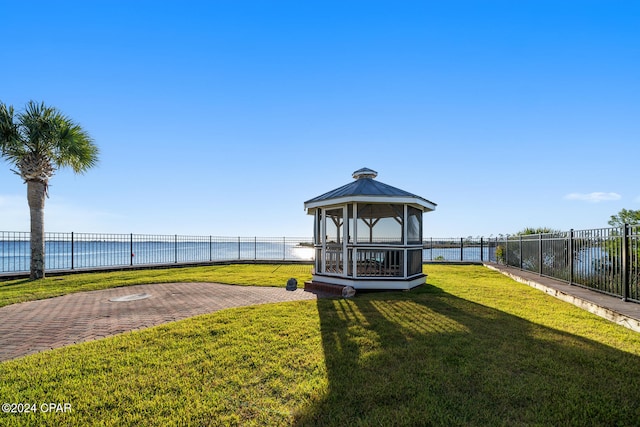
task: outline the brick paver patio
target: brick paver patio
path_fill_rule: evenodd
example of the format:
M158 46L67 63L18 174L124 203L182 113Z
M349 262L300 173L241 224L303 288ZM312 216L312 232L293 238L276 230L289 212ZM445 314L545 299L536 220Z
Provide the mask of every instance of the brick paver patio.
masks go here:
M317 295L301 290L287 291L283 288L226 285L210 283L173 283L169 284L140 285L78 293L49 299L15 304L0 308L0 362L50 349L106 337L125 332L149 327L227 308L288 301L317 299ZM148 293L149 298L120 302L109 301L114 298Z

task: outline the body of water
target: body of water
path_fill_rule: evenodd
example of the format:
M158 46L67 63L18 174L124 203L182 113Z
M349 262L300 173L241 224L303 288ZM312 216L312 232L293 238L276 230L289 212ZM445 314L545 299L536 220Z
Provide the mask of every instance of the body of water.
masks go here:
M266 240L255 238L231 238L223 240L204 237L197 240L186 240L173 236L166 236L161 239L143 240L124 235L108 239L86 240L47 240L45 247L45 263L47 270L63 270L99 267L199 262L257 260L288 261L313 261L315 253L308 240L285 238ZM30 242L23 240L0 240L0 272L18 272L29 271L30 253ZM436 248L423 250L423 261L461 261L480 261L480 247L473 247L455 248ZM483 259L488 260L494 248L483 247Z
M249 260L312 260L314 254L313 247L301 246L300 242L278 241L264 241L241 239L233 241L78 241L47 241L45 245L45 265L48 270L62 270L98 267L220 261ZM28 241L0 241L0 272L14 272L29 271L30 257L30 245Z

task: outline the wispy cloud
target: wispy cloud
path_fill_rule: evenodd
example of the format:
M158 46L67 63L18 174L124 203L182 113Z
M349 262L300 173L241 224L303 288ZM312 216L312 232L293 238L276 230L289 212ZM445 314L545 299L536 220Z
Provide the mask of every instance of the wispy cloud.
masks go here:
M94 208L63 201L59 198L55 200L47 199L45 203L45 231L61 232L74 231L99 232L118 232L124 228L120 223L124 220L124 216ZM0 194L0 231L28 231L30 227L30 215L26 195L20 195Z
M0 231L29 231L29 210L26 195L22 196L7 194L0 194Z
M621 199L622 196L620 194L612 192L593 192L591 193L573 193L567 194L564 198L568 200L575 200L584 201L592 203L597 203L605 201L613 201Z

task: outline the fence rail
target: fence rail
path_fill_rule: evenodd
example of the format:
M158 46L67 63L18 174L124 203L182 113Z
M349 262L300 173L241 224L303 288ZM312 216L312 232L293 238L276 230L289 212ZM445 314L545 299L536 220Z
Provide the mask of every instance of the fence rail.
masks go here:
M511 236L496 238L428 238L423 241L422 261L467 261L472 262L485 261L501 263L635 302L640 302L640 226L625 225L624 227L569 231L550 234ZM312 238L272 237L232 237L167 235L71 233L45 233L45 265L48 271L78 270L82 269L227 261L314 261L315 255ZM0 231L0 275L29 271L30 248L28 232ZM335 257L343 256L340 249ZM418 256L412 263L419 262Z
M640 302L640 226L626 226L621 227L581 230L573 230L558 233L517 236L509 236L499 241L496 250L496 261L504 264L576 285L634 302Z
M312 238L275 237L271 238L168 235L72 233L45 233L45 266L48 271L87 269L93 268L190 263L222 261L267 260L299 261L313 260ZM0 273L13 273L30 271L30 235L26 232L0 232Z
M498 238L428 238L423 241L423 261L485 261L496 262L496 249L498 242Z
M48 271L57 271L115 267L226 261L314 261L315 255L312 238L272 237L233 237L135 234L68 233L46 232L45 237L45 266ZM498 243L498 239L488 239L430 238L423 241L422 261L495 261L495 249ZM0 232L0 273L17 273L30 271L30 234L26 232Z

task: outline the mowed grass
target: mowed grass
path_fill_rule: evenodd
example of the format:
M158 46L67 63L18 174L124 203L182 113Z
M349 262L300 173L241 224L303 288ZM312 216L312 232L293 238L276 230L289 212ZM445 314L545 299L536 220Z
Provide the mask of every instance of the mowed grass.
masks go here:
M131 270L96 273L84 273L61 276L51 276L41 280L34 281L23 279L0 281L0 307L15 303L54 297L76 292L97 290L125 286L144 284L181 282L212 282L228 284L259 286L274 286L285 287L289 278L296 278L301 287L305 280L311 280L311 272L312 266L308 264L233 264L183 268L176 268L141 270Z
M351 300L335 299L274 304L232 309L101 340L41 353L0 364L0 402L71 403L71 413L0 414L0 425L291 425L301 426L388 425L638 425L640 418L640 334L614 324L480 266L427 266L428 285L409 292L364 293Z

